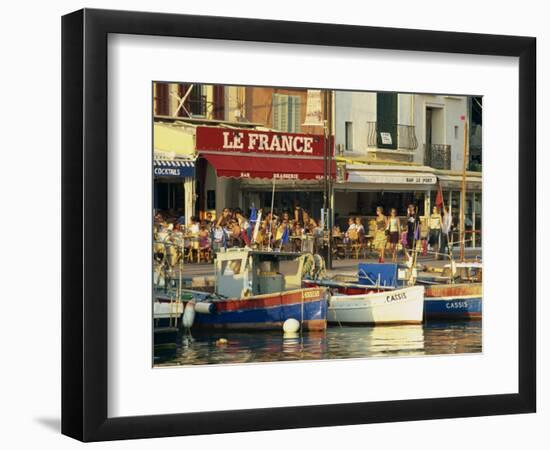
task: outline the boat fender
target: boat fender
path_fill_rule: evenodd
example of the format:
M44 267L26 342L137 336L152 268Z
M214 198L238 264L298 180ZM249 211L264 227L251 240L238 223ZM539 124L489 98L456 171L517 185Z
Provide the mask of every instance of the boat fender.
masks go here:
M199 302L195 304L195 313L204 314L211 314L215 311L215 307L214 303L210 302Z
M189 301L186 305L184 310L182 322L182 326L185 328L190 329L192 326L194 322L195 316L195 309L196 303L193 301Z
M283 331L286 335L287 333L291 334L294 334L298 332L300 328L300 322L296 319L292 318L288 318L283 324Z
M456 262L453 260L452 259L450 264L451 266L451 273L453 277L455 277L457 273L457 269Z

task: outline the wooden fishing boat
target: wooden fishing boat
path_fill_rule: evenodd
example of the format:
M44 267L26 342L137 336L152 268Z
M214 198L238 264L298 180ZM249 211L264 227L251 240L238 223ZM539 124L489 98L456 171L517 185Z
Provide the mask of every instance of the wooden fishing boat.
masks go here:
M446 319L463 320L467 319L480 320L482 316L482 287L481 283L459 283L455 284L442 284L426 286L425 290L424 315L427 320L435 320Z
M333 324L357 324L378 325L401 324L417 324L423 322L424 300L424 286L405 286L397 287L394 283L397 278L398 266L393 264L393 270L382 271L393 280L391 284L387 283L388 279L382 280L380 276L376 277L376 282L364 282L360 276L356 282L348 282L329 280L318 280L312 281L304 280L304 284L329 288L330 295L327 316L327 322ZM359 273L365 273L365 267L359 267Z
M452 261L438 272L414 274L406 265L384 264L359 264L359 270L358 281L362 284L373 286L377 284L387 287L401 288L406 286L414 281L417 286L424 286L424 320L480 320L482 315L482 263L477 261L458 263Z
M424 294L424 289L421 285L400 289L351 295L331 295L327 315L328 323L381 325L392 324L417 324L423 322Z
M451 264L446 265L441 272L441 276L425 276L417 278L417 282L426 285L425 300L425 310L424 315L427 320L447 320L451 319L462 320L469 319L480 320L482 316L482 261L465 261L465 231L466 171L469 140L467 138L468 123L466 120L464 128L464 150L463 157L461 199L460 204L460 221L459 225L460 235L459 241L460 251L460 262L455 263L451 246L448 256ZM442 206L444 207L443 196L441 195Z
M327 298L325 289L314 288L310 289L301 289L253 296L248 298L228 299L220 299L212 300L213 312L206 314L197 314L193 327L238 330L260 330L281 329L286 320L292 318L299 321L303 330L322 330L326 329Z
M303 330L325 330L328 298L327 289L323 287L302 288L302 275L305 260L302 254L292 252L258 251L246 249L231 249L217 254L214 264L216 285L213 293L199 293L195 291L181 290L184 296L191 296L195 310L193 328L205 328L239 330L259 330L282 329L283 323L288 319L298 319Z
M452 270L439 281L432 278L419 278L418 282L426 285L425 296L425 310L424 315L427 320L447 320L451 319L458 320L480 320L482 316L482 266L480 262L463 262L449 265L444 268Z

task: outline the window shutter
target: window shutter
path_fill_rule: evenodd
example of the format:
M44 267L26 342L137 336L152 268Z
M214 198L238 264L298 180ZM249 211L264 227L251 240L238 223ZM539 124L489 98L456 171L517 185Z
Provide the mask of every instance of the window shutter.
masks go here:
M286 96L287 106L287 126L285 130L285 131L289 132L293 132L293 124L294 126L293 115L294 109L293 104L294 106L294 100L292 96Z
M169 115L169 87L167 83L156 83L156 96L155 115Z
M282 131L288 131L288 123L289 125L288 116L288 96L279 94L273 94L273 128Z
M289 109L288 96L284 95L279 95L280 112L279 117L280 115L280 125L279 129L282 131L287 131L289 130L289 126L288 113Z
M222 85L215 85L213 93L213 101L214 105L213 112L213 118L219 120L225 120L225 87Z
M280 116L279 101L278 97L280 97L276 94L273 94L272 99L272 119L273 123L272 124L273 128L279 130L280 128Z
M301 119L300 96L289 96L289 131L297 133L301 131Z
M397 93L377 93L377 146L380 148L384 148L397 149ZM391 143L385 141L383 137L388 135L391 136Z

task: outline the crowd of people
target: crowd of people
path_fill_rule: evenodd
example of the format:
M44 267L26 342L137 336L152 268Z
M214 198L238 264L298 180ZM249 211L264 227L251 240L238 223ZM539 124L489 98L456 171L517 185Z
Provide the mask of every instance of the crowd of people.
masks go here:
M386 252L389 248L393 262L397 261L398 248L402 248L405 259L410 257L413 249L420 250L425 254L430 250L437 260L447 254L451 249L450 234L453 226L452 217L447 207L443 208L443 214L438 207L434 206L432 212L429 216L420 217L416 205L410 204L407 209L407 213L405 218L398 217L396 208L391 208L388 215L384 213L384 208L380 206L376 208L376 215L368 221L368 227L366 231L361 217L349 217L346 231L344 232L337 226L333 231L333 237L341 236L343 243L350 242L365 243L369 241L371 248L377 251L379 262L384 262Z
M161 213L155 214L154 239L156 243L172 242L187 250L188 255L194 251L198 254L196 259L211 260L213 254L223 248L248 247L262 250L269 249L284 251L300 251L319 252L324 244L325 233L319 223L311 217L305 209L296 204L293 210L285 210L279 213L253 208L246 214L240 209L224 208L218 218L214 218L211 213L206 213L203 218L192 217L187 227L183 218L169 220ZM448 208L443 208L442 214L436 205L429 216L419 217L416 205L410 204L407 209L406 217L400 218L395 208L391 208L387 216L382 206L376 207L376 214L373 218L349 217L347 226L335 225L332 231L334 248L340 247L345 248L354 244L364 245L377 252L379 262L384 262L387 250L391 255L392 261L397 261L398 250L402 249L405 258L410 257L412 249L416 249L426 253L431 250L437 259L450 251L449 238L453 224Z
M154 241L158 243L173 242L205 254L211 259L212 254L222 248L247 247L258 249L275 249L283 251L307 251L316 252L322 244L323 230L310 214L297 203L292 211L285 210L280 213L253 208L246 214L239 208L232 209L224 208L218 218L214 219L211 213L206 213L204 218L192 217L189 225L185 226L183 218L172 221L168 221L162 213L156 213L154 223Z

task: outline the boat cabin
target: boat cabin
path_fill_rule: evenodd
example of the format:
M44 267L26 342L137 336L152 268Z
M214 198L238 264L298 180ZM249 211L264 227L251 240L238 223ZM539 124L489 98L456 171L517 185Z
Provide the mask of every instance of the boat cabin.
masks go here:
M460 262L455 264L456 268L456 274L459 280L466 282L482 282L482 263L477 261L473 262Z
M424 267L424 273L420 279L419 282L436 283L478 283L482 282L482 263L478 261L472 261L458 262L450 261L452 262L441 267Z
M216 293L227 298L244 298L252 296L281 292L301 288L302 282L302 272L304 264L304 259L301 253L269 251L261 251L239 248L217 253L214 265L215 269Z
M410 278L410 268L403 264L391 263L362 263L358 265L358 281L360 285L388 288L386 287L398 288L406 286Z

